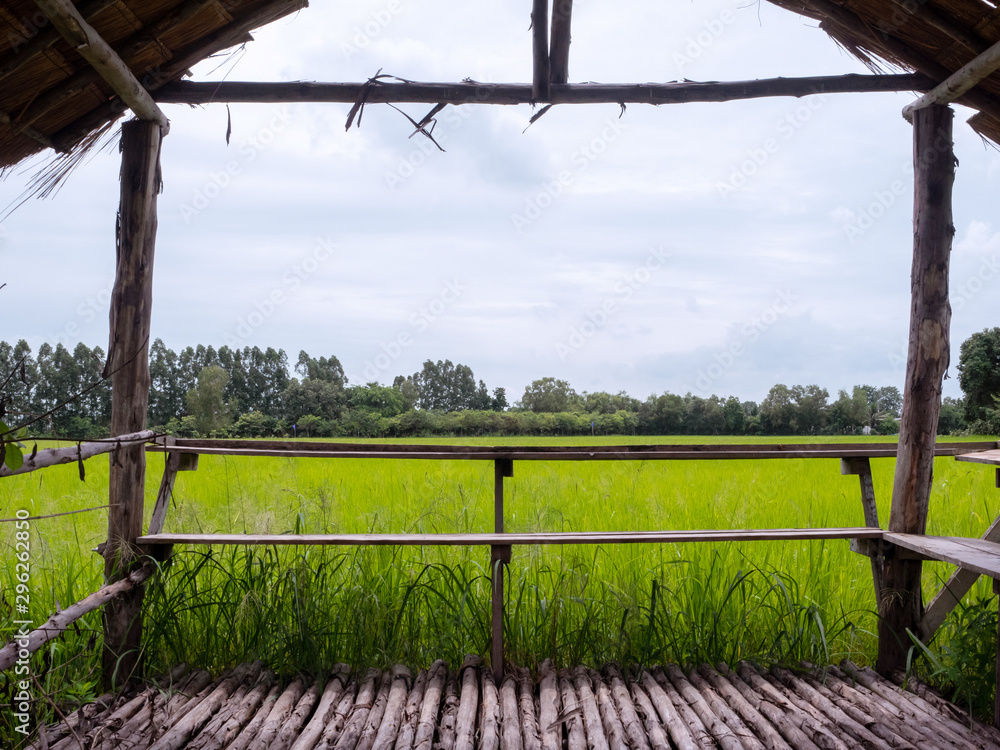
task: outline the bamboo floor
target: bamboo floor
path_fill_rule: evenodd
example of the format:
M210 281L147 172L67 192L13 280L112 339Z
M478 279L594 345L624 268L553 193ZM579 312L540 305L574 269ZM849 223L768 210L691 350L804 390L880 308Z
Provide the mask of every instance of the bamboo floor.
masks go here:
M353 676L346 667L337 668L322 684L303 678L281 681L257 664L245 664L213 680L207 673L179 667L156 684L101 698L40 733L33 748L105 750L224 750L467 750L474 748L541 750L595 750L626 748L816 748L842 750L859 748L1000 748L1000 731L975 721L919 683L904 690L867 669L848 663L822 671L793 672L776 668L765 674L742 662L734 669L705 666L686 674L674 665L658 666L627 676L613 663L598 671L582 667L557 671L545 662L536 681L525 670L513 669L498 687L490 671L470 660L456 672L440 661L415 675L403 666Z

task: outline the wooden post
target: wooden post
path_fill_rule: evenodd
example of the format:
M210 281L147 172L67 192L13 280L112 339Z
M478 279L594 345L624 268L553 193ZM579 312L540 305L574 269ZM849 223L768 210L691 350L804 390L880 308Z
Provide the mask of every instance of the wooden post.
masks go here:
M550 81L554 84L566 84L568 80L568 61L571 38L571 21L573 0L554 0L552 12L551 39L549 50L550 56Z
M873 484L870 461L868 457L859 458L841 458L841 475L858 475L859 479L865 523L866 527L873 528L880 528L878 517L877 504ZM877 601L883 586L883 560L879 554L870 554L874 587Z
M940 413L942 380L949 363L949 333L951 312L948 295L949 259L954 232L951 202L955 170L952 136L953 112L947 107L935 105L913 112L915 188L914 197L914 251L911 278L911 309L907 363L900 432L888 531L916 534L925 534L933 467L935 437ZM916 634L922 615L921 582L921 562L892 556L885 560L883 589L880 596L878 671L884 675L904 669L910 644L907 629Z
M549 38L548 0L533 0L531 19L533 50L533 73L532 102L547 102L550 98L550 77Z
M110 338L106 371L111 373L112 389L111 434L135 432L146 428L149 385L148 351L152 296L152 276L157 219L156 206L160 185L160 154L162 135L159 123L134 120L122 124L122 142L121 193L117 234L117 266L110 313ZM140 445L124 447L112 454L110 473L108 541L105 550L105 577L110 582L127 576L136 563L135 540L142 532L145 473L145 448ZM106 687L119 686L132 675L138 665L141 630L142 587L137 587L107 605L104 612L103 678Z
M511 560L511 547L507 545L491 545L492 611L491 622L492 626L491 657L494 678L497 684L501 684L503 677L503 635L504 589L503 580L504 568ZM494 497L495 513L495 533L504 533L504 477L513 477L513 461L509 459L497 459L494 463L495 473Z

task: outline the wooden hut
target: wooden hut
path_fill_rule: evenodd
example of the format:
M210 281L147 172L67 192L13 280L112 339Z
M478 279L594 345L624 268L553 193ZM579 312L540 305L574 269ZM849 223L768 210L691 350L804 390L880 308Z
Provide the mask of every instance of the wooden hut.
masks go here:
M953 231L951 201L954 167L951 101L976 110L968 125L993 144L1000 142L1000 9L983 0L771 0L777 4L820 22L822 29L872 69L874 74L706 83L568 84L572 0L534 0L524 12L532 21L533 79L530 84L390 81L377 78L359 82L275 83L235 82L197 83L181 80L191 66L217 52L251 40L250 31L306 6L305 0L83 0L0 0L0 167L10 167L47 148L64 155L40 179L39 190L65 179L75 162L130 111L134 117L121 125L122 164L116 278L110 312L111 326L106 373L113 385L112 433L122 439L93 451L113 450L108 540L103 550L110 585L94 601L106 605L105 656L106 679L131 671L138 653L142 581L148 574L138 557L154 547L197 540L168 538L159 533L173 477L168 470L151 530L142 530L151 298L159 184L161 143L170 126L160 104L219 102L343 102L353 104L351 119L368 103L422 101L439 109L451 104L578 103L661 104L804 95L815 92L914 91L924 94L903 112L913 125L915 182L912 298L904 405L888 529L853 529L829 530L844 538L868 539L881 609L878 671L888 675L904 666L906 629L917 632L925 615L920 589L921 558L945 559L975 573L1000 577L1000 547L990 541L924 539L942 381L949 358L948 270ZM502 487L515 459L532 460L530 455L499 451L469 457L496 461L498 517L496 534L452 543L489 545L498 571L511 545L560 542L502 536ZM185 468L183 456L221 450L248 450L247 446L160 443L171 455L172 472ZM841 450L845 470L861 474L864 496L867 454ZM995 464L1000 461L995 445L977 447L976 461ZM66 456L39 453L21 471L39 468ZM495 680L502 678L502 651L494 653ZM379 543L440 543L399 537ZM235 539L231 543L275 543L271 540ZM56 623L65 627L70 609ZM44 631L33 643L53 637Z

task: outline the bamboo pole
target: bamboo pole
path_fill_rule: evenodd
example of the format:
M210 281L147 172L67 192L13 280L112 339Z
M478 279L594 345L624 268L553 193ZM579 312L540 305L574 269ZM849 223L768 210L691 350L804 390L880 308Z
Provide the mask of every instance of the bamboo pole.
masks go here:
M149 93L135 77L131 70L118 55L84 18L70 0L35 0L36 4L52 22L54 26L67 41L101 76L140 119L157 123L165 135L169 130L169 122Z
M948 295L949 260L954 232L951 201L955 170L952 136L953 114L949 108L934 105L914 112L914 246L911 279L911 307L908 351L899 442L888 531L916 534L925 533L933 470L934 446L940 410L942 383L949 361L949 332L951 313ZM883 573L883 588L879 595L878 670L883 676L905 668L910 641L906 630L917 634L922 615L921 584L922 561L901 559L897 556L886 558Z
M206 82L178 81L164 85L154 92L159 103L201 104L218 103L355 103L366 86L366 103L426 103L515 105L535 102L531 86L526 84L467 82L456 83L420 82L331 83L327 82L250 82L228 81ZM664 104L698 102L717 102L779 96L800 97L824 93L855 93L930 90L937 81L923 74L879 75L847 74L843 75L790 78L775 78L739 81L624 84L618 83L552 84L549 100L554 103L631 103Z
M97 441L88 442L63 448L41 450L33 457L26 457L21 467L14 472L4 465L0 466L0 477L14 476L31 472L52 466L77 462L99 455L111 452L122 446L130 446L151 441L157 434L149 429Z
M127 434L146 429L149 384L148 351L152 298L152 274L157 223L157 197L160 187L160 152L163 131L156 122L130 121L122 125L122 160L116 277L111 300L109 353L106 371L112 372L112 434ZM142 532L145 475L145 449L140 445L118 450L110 466L108 539L105 551L105 577L113 582L126 574L135 556L134 542ZM104 682L108 688L131 675L138 663L141 634L141 588L114 602L105 610L103 669Z
M43 645L61 634L74 622L90 612L140 585L152 575L156 567L147 564L118 581L104 586L99 590L60 612L54 614L41 626L23 636L18 636L0 649L0 672L7 670L20 658L36 651Z

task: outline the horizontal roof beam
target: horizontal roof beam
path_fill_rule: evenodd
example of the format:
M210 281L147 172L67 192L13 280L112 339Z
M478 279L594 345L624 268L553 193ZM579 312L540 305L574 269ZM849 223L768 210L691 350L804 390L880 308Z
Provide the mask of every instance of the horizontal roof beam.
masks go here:
M121 58L84 18L70 0L34 0L37 5L76 52L80 54L134 113L141 119L157 122L166 134L169 130L169 121L148 92Z
M476 103L509 105L536 103L530 84L498 84L469 81L458 83L420 83L397 79L397 82L373 81L358 83L285 82L277 83L238 82L198 82L180 81L164 85L153 94L157 102L192 104L223 103L299 103L303 102L330 103L437 103L460 104ZM881 75L849 75L796 78L776 78L729 82L697 82L626 84L552 84L549 103L642 103L655 105L690 102L715 102L781 96L801 97L815 94L908 91L928 91L937 82L923 74Z

